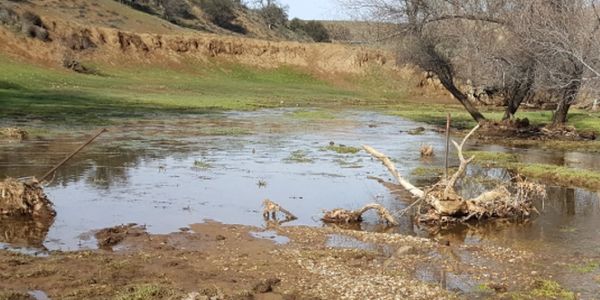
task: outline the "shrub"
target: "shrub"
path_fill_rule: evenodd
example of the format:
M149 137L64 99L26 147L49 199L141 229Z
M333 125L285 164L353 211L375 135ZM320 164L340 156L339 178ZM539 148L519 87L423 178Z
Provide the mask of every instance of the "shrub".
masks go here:
M317 21L309 21L305 24L304 29L304 31L316 42L329 42L330 40L329 34L327 30L323 24L321 22Z
M236 32L240 33L244 33L247 31L242 26L231 23L236 19L235 11L236 7L240 6L240 0L194 0L194 3L198 4L202 9L212 23L220 27Z
M330 42L330 37L328 32L322 22L316 21L311 21L305 22L296 18L295 18L290 22L289 27L290 29L296 32L303 32L312 38L316 42Z

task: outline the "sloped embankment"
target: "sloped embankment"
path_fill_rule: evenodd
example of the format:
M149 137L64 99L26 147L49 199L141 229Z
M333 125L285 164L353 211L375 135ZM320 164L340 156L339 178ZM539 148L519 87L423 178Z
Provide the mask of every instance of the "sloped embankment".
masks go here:
M393 67L389 55L382 51L358 46L289 42L275 42L241 37L194 33L183 29L178 33L161 34L157 33L141 33L105 27L87 26L82 22L69 21L41 15L42 27L48 31L48 38L43 40L29 36L25 33L6 26L0 26L0 52L33 60L39 63L52 64L63 64L66 59L90 60L115 64L132 63L179 63L190 60L205 61L216 58L224 61L268 68L284 65L308 68L313 71L332 73L359 73L367 66L375 65L380 66ZM16 18L22 18L26 11L15 8Z

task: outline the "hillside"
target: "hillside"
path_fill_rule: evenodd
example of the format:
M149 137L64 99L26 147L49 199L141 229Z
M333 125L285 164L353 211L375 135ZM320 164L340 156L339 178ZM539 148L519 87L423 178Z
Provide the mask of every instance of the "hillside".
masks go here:
M87 122L103 122L105 115L120 115L123 109L134 109L138 111L165 110L248 109L286 105L322 105L367 103L378 104L405 98L407 88L404 80L394 64L393 56L384 51L357 45L330 44L264 40L240 35L202 32L170 23L155 15L141 12L130 7L111 0L102 0L81 8L83 1L67 1L0 2L0 67L3 71L0 75L0 106L9 108L0 112L0 116L16 117L28 120L39 118L61 120L73 118ZM113 17L100 17L110 13Z

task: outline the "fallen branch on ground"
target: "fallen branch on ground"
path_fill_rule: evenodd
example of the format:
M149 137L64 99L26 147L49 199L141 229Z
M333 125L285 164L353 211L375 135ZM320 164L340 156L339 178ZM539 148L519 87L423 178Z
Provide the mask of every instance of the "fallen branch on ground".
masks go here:
M266 221L271 220L271 219L276 221L277 219L277 212L280 212L286 215L286 221L292 220L296 220L297 218L296 216L289 211L283 208L278 204L268 199L264 199L266 200L263 200L263 217Z
M366 205L360 209L352 211L339 208L326 212L322 218L322 221L328 223L358 223L362 222L362 215L366 212L370 210L376 210L380 218L390 225L398 225L398 224L393 216L386 208L379 204L373 203Z

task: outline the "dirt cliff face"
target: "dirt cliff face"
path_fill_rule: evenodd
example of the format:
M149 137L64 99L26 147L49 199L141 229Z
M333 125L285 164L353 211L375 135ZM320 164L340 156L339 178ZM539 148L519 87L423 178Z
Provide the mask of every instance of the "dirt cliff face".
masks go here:
M79 21L61 19L53 16L40 15L49 36L48 40L35 39L6 26L0 26L0 51L45 64L60 65L68 57L74 57L79 60L113 64L126 62L130 64L173 63L192 60L203 62L213 59L219 59L227 62L238 63L265 68L272 68L284 65L304 68L323 73L358 73L373 65L389 67L394 67L389 55L381 51L362 47L346 45L267 41L242 37L193 32L184 29L167 33L142 33L99 26L91 26ZM24 7L13 7L18 14L23 14L30 8Z

